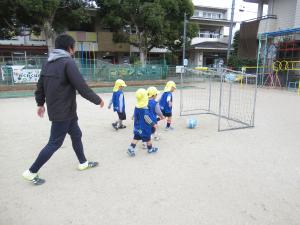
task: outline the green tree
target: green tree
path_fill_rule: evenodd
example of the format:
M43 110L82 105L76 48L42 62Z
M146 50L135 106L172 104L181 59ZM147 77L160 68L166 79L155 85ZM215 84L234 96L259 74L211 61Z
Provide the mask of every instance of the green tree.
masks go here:
M240 36L240 31L238 31L240 30L236 31L233 39L233 43L232 46L234 50L233 49L232 55L238 56L236 55L238 55L238 51Z
M36 34L44 33L49 50L53 49L54 40L56 35L66 30L69 24L74 27L74 25L89 21L90 17L86 9L90 1L76 0L15 0L9 1L4 0L3 6L7 6L11 13L0 12L5 14L3 18L3 23L6 25L3 33L7 33L13 35L19 35L24 27L30 33L32 32Z
M154 47L162 48L166 47L172 51L178 49L182 46L183 24L184 15L185 11L189 19L193 14L193 4L191 0L96 0L97 4L99 7L99 14L103 24L109 26L114 33L114 42L127 42L139 49L140 53L140 60L144 65L147 60L147 53ZM187 33L189 40L197 34L197 26L193 24L190 24Z
M18 35L17 29L16 28L17 26L21 27L16 19L16 0L4 0L0 1L0 39L8 39L14 36Z
M228 61L228 66L232 67L233 68L238 70L242 68L244 66L255 66L256 64L256 59L240 58L238 55L239 46L240 36L240 31L236 31L235 35L234 35L232 47L235 49L232 52Z

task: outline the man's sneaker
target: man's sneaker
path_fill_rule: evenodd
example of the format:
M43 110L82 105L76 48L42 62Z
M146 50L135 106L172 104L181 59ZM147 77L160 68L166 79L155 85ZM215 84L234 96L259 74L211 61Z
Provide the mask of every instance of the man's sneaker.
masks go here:
M127 152L130 157L134 157L135 155L134 148L130 146L127 151Z
M148 152L149 154L154 153L158 151L158 148L157 147L153 147L150 149L148 149Z
M25 179L31 182L35 185L40 185L46 182L44 181L46 180L39 178L39 177L37 173L32 173L28 170L24 171L22 175L24 179Z
M118 130L118 128L117 123L112 123L112 127L116 130Z
M78 165L78 170L82 171L84 170L98 166L100 164L97 162L89 161L85 161L87 162Z
M120 125L119 124L118 129L123 129L127 127L124 125Z

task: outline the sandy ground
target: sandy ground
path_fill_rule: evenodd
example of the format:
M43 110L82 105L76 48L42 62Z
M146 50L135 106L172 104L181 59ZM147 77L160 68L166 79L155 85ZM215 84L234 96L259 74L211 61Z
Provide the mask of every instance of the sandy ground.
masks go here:
M155 143L160 149L156 155L149 155L139 147L135 158L127 157L126 150L132 137L132 123L130 119L126 121L127 129L116 132L111 127L111 123L117 116L106 108L102 110L78 96L78 106L79 122L83 132L83 140L87 158L101 162L98 168L80 172L76 170L77 161L68 136L63 146L40 171L40 176L47 180L43 186L36 186L24 181L21 175L31 164L48 139L50 124L47 118L39 119L35 114L35 105L34 98L0 99L0 163L0 225L65 225L69 224L84 225L96 224L111 225L201 225L295 225L300 223L300 143L299 139L300 123L300 97L293 93L284 91L259 89L258 96L255 128L222 132L217 132L217 117L205 115L197 116L199 126L194 130L190 130L185 127L187 117L179 118L179 93L175 94L175 131L166 132L161 129L161 140ZM126 102L128 118L132 114L134 103L133 93L126 93ZM103 94L106 104L110 98L110 94Z

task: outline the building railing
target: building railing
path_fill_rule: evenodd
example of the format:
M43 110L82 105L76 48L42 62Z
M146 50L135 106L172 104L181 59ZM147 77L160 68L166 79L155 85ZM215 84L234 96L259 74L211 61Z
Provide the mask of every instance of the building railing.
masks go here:
M275 15L265 15L267 16L258 17L243 21L243 23L251 22L259 20L259 21L269 19L277 19L277 16Z
M195 21L200 20L211 21L223 23L225 22L226 23L230 23L230 20L229 20L225 18L220 19L218 18L210 18L197 16L193 16L192 15L191 20L197 20Z
M201 33L201 31L198 35L198 37L203 38L222 38L225 37L221 34L211 33Z

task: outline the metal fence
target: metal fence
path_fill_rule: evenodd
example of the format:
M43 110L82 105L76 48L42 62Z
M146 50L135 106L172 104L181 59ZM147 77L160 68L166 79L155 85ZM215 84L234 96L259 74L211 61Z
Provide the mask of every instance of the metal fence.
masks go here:
M257 76L248 74L223 68L218 69L209 69L202 71L191 69L187 69L181 76L180 103L180 115L185 116L203 114L210 114L218 117L218 131L230 130L243 128L254 127L254 120L256 100L257 84Z
M157 80L166 79L169 72L169 66L165 65L144 65L118 64L112 64L99 60L86 60L74 59L81 73L85 80L89 81L102 82L112 82L118 79L122 79L128 81L132 81L139 80L137 81L150 80ZM43 64L46 62L47 58L41 57L34 57L25 59L23 58L14 59L14 61L6 62L3 60L0 64L1 69L0 72L0 84L5 85L12 85L21 84L36 83L39 77L40 72Z

